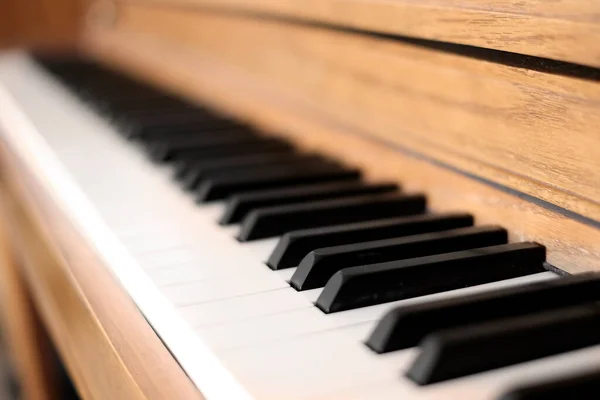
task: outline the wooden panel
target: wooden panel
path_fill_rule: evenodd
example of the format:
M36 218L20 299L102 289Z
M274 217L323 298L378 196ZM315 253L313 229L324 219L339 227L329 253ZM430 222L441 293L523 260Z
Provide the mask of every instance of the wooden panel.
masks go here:
M500 223L509 229L513 240L534 240L545 244L549 250L549 262L572 273L593 270L600 271L600 230L570 218L565 214L495 188L446 168L414 153L403 151L368 135L365 131L331 118L330 114L307 99L295 96L280 87L269 85L249 72L207 56L182 43L118 30L108 31L89 31L86 44L86 51L95 57L196 100L207 103L225 112L247 120L274 134L282 135L294 140L300 145L327 153L363 168L370 178L400 181L407 191L427 191L432 209L438 211L466 210L475 213L479 223Z
M600 66L600 2L593 0L572 1L568 0L536 0L530 1L510 0L506 1L492 0L310 0L125 0L134 3L163 3L172 5L181 4L265 14L281 17L307 20L384 33L409 36L476 46L580 63L589 65Z
M10 236L6 218L0 218L0 300L2 315L2 326L12 365L14 366L20 385L22 398L28 400L57 400L61 399L60 383L53 349L33 302L31 294L23 276L19 261ZM1 209L5 209L12 200L5 191L0 191L0 204L4 205Z
M11 232L23 261L25 276L37 306L62 358L80 393L87 399L202 399L200 394L175 361L127 295L95 253L77 232L32 172L2 143L0 147L0 159L3 183L2 191L13 195L13 201L3 203L3 216L11 228Z
M160 37L188 52L221 60L239 68L264 84L274 86L354 129L358 129L373 137L452 166L466 172L536 197L596 221L600 220L600 109L600 83L512 67L436 51L381 38L219 14L171 10L166 8L123 6L114 30Z
M20 46L31 46L40 48L61 49L73 48L79 33L82 20L82 13L85 0L1 0L0 5L0 48Z

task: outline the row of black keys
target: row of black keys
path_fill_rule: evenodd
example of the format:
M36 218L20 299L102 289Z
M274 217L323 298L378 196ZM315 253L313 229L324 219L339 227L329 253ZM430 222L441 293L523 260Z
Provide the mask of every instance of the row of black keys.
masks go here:
M473 218L468 214L425 215L425 196L399 194L395 184L365 184L360 181L360 172L319 155L297 153L290 144L281 140L261 136L250 128L91 65L49 66L81 95L123 127L124 135L141 143L154 162L176 162L176 176L186 189L195 191L199 202L228 198L228 204L220 224L242 223L240 241L283 235L267 263L273 270L299 266L289 283L298 290L325 287L316 304L325 312L335 312L475 285L543 271L545 249L536 243L507 244L507 233L499 227L473 227ZM600 280L595 276L582 276L473 296L392 310L380 322L366 344L376 352L385 353L421 344L422 354L407 373L416 383L428 384L517 363L595 344L597 335L594 292L600 288Z

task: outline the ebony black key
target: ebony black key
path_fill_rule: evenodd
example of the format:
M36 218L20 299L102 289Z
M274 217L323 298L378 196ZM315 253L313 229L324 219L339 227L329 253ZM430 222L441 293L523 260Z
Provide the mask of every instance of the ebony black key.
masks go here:
M239 128L240 125L230 120L221 119L209 114L193 109L162 109L155 109L124 113L117 113L110 118L121 126L131 126L138 129L142 135L144 128L152 129L153 127L157 128L166 127L178 127L195 126L202 128L205 124L209 127L218 128L222 127L230 129Z
M103 111L112 115L119 115L123 113L134 111L148 111L154 109L160 109L165 107L183 109L196 109L196 106L163 94L136 95L137 98L125 97L108 98L99 96L94 94L83 93L81 97L87 97L92 104Z
M149 143L147 147L148 152L152 160L157 161L167 161L173 159L179 158L186 154L192 154L199 150L225 148L229 146L244 146L250 144L266 143L272 141L280 142L280 140L251 135L242 134L240 135L210 135L206 136L202 135L193 135L189 137L179 137L172 140L163 140Z
M140 143L152 157L161 161L163 157L171 156L169 152L176 152L182 149L190 148L199 149L206 147L233 145L259 141L263 139L244 130L226 131L190 132L179 132L175 131L165 135L157 139L151 139L143 138Z
M445 330L427 336L420 345L421 352L407 372L407 376L421 386L478 373L600 344L600 302L595 302L577 306L547 311L512 318L500 319L484 323Z
M545 247L535 243L514 243L417 258L348 268L335 273L327 283L316 304L322 311L329 313L422 296L541 272L545 271L543 264L545 260Z
M182 107L182 105L174 104L169 106L151 107L147 109L141 109L121 110L115 113L115 117L135 123L136 122L143 124L144 121L152 122L164 115L172 116L181 115L187 116L188 115L202 116L207 120L212 120L227 121L233 123L235 122L232 120L219 117L205 109L194 107Z
M243 140L252 135L246 130L239 129L237 130L232 130L214 131L210 130L203 132L198 130L188 131L174 131L167 134L163 134L156 137L153 136L140 138L140 144L150 151L153 147L174 141L189 141L198 144L206 143L207 142L212 144L212 142L227 139L227 141Z
M268 259L267 264L270 268L275 270L296 267L300 262L310 251L320 248L360 242L406 236L472 226L474 222L473 216L466 214L447 214L443 215L425 214L405 217L399 217L342 225L294 231L285 234L279 241L275 249Z
M204 180L212 177L237 176L241 173L257 173L261 170L268 174L273 170L309 168L317 168L321 166L333 165L335 163L316 154L288 153L279 152L276 156L272 154L267 156L251 157L241 157L236 160L225 163L213 162L215 163L198 163L194 166L189 168L188 172L183 181L183 185L187 190L192 190L198 187Z
M195 124L173 127L162 127L159 129L142 129L133 127L129 128L126 127L122 128L123 136L131 140L139 140L142 144L151 143L156 143L162 140L176 139L198 135L206 137L210 136L215 137L222 137L232 135L236 135L240 136L244 135L248 136L256 134L251 129L239 125L237 126L233 124L216 122L214 125L212 122L204 124Z
M295 230L323 226L370 220L394 216L418 214L425 211L426 201L423 195L386 194L388 195L372 195L360 196L347 199L324 200L305 204L296 204L264 208L253 211L244 218L238 239L244 241L276 236Z
M237 142L224 143L218 146L209 146L182 148L170 152L169 159L175 161L184 159L193 160L205 160L211 158L236 154L245 155L261 152L274 150L285 151L290 151L294 150L293 146L288 142L277 138L253 137L250 136Z
M336 182L320 184L308 185L298 187L278 189L263 191L242 193L231 197L228 202L227 207L220 221L221 225L225 225L240 222L247 214L256 209L272 206L299 203L369 194L378 194L395 192L399 188L393 183L367 184L360 182L351 181L347 182Z
M495 226L485 226L483 227L470 227L440 232L428 233L418 235L322 248L312 251L302 260L290 281L291 286L298 290L308 290L324 286L334 273L349 267L379 263L458 251L469 249L505 244L508 240L508 234L506 230Z
M578 304L600 300L600 274L581 274L527 285L496 290L489 292L470 295L458 298L448 299L392 309L379 321L366 343L372 349L378 353L383 353L415 346L427 335L439 330L513 316L517 316L534 312L572 306Z
M289 150L285 151L268 151L256 153L238 155L207 159L196 159L190 160L186 159L182 159L175 162L175 178L183 183L187 186L185 183L190 180L189 186L194 186L198 183L195 177L197 169L220 167L235 166L246 164L255 164L266 163L283 160L296 155Z
M243 145L226 145L214 147L190 149L186 152L179 152L173 162L177 164L202 160L207 161L233 157L241 157L253 154L272 152L291 152L294 150L290 143L276 140L265 140L255 143L247 143Z
M185 103L169 97L163 96L148 97L143 99L119 99L111 100L90 96L92 98L86 99L97 109L103 114L111 116L127 115L129 113L141 113L150 112L153 110L171 109L186 110L197 110L196 105Z
M230 121L222 120L198 111L189 109L187 110L179 110L169 111L161 110L161 112L141 113L139 112L134 115L128 114L123 114L119 113L114 116L113 120L119 122L124 125L130 125L138 127L142 130L146 127L150 128L155 127L183 126L194 125L201 126L204 124L219 123L223 124L227 123L228 127L232 126Z
M575 400L598 400L600 392L600 371L594 371L570 376L542 383L535 384L514 389L499 398L499 400L567 400L571 399Z
M223 199L232 195L242 192L312 183L347 180L355 180L360 178L360 174L359 170L346 168L332 163L322 163L310 168L298 168L298 166L279 168L273 168L236 174L235 176L222 176L208 179L200 185L197 191L197 200L201 202Z
M225 120L215 118L200 122L192 123L194 122L176 124L154 125L136 125L135 123L128 126L125 124L121 130L123 135L130 140L151 141L171 139L172 135L182 137L184 137L186 133L191 137L195 135L210 136L216 137L233 134L245 134L249 136L257 134L247 127Z

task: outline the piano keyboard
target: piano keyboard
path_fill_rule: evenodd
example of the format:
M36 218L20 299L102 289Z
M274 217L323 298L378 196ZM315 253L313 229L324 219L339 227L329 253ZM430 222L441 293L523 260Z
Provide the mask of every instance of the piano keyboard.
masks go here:
M557 394L577 393L577 398L592 398L599 381L592 371L600 365L600 277L594 274L561 277L545 269L545 247L536 243L508 243L508 234L501 226L480 226L465 212L438 214L427 208L427 194L405 193L393 183L363 181L360 170L321 154L305 153L289 143L90 63L43 61L44 67L20 53L0 58L0 120L6 142L30 163L70 217L96 249L206 399L548 399Z

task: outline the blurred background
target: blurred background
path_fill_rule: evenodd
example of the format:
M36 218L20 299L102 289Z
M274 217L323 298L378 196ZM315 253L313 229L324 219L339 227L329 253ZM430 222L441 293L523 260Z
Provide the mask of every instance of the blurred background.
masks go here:
M73 47L74 40L81 24L81 15L85 0L0 0L0 49L26 46L44 49L62 49Z

